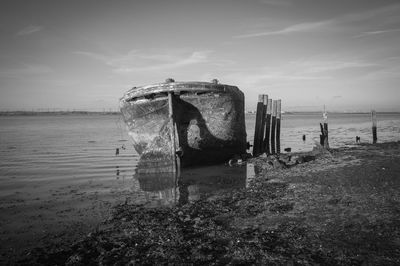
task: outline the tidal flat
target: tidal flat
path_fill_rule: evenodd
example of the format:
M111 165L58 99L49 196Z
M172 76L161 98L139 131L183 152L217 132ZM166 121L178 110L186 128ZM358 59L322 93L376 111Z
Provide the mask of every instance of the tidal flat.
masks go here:
M125 203L113 207L113 215L90 233L71 243L59 243L35 248L17 260L15 264L90 265L96 264L109 265L159 265L163 264L186 265L325 265L400 265L400 142L364 144L354 147L340 148L317 154L315 160L290 167L269 168L265 157L249 159L259 170L247 187L233 190L204 199L168 207L146 208L142 205Z

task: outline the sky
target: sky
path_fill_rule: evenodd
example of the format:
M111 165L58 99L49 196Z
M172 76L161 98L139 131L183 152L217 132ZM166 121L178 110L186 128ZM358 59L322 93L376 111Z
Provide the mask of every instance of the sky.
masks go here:
M270 98L282 100L282 109L288 111L302 111L321 110L325 104L328 111L400 111L400 0L198 0L134 0L130 1L74 0L38 0L32 1L0 0L0 110L31 110L51 108L66 110L117 110L120 97L131 87L163 82L166 78L173 78L177 81L210 81L215 78L224 84L237 86L244 92L247 110L255 109L258 94L268 94Z

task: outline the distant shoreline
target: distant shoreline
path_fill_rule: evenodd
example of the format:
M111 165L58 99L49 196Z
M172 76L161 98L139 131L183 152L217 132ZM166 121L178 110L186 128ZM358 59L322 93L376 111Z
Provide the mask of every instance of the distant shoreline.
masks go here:
M99 111L0 111L0 116L32 116L53 115L118 115L122 114L120 112L112 111L101 112Z
M121 113L117 111L103 111L105 112L99 111L0 111L0 116L33 116L56 115L120 115ZM288 115L311 115L320 114L323 112L315 111L292 111L288 112L282 113L283 116ZM370 112L340 112L334 111L336 112L327 112L330 114L370 114ZM400 112L376 112L382 114L400 114ZM256 115L256 113L247 111L244 113L247 115Z
M282 116L289 115L312 115L316 114L320 115L324 112L320 111L288 111L283 113L282 112ZM326 113L331 114L369 114L372 112L343 112L335 111L329 112L329 111ZM377 113L382 114L400 114L400 112L381 112L377 111ZM245 114L256 115L256 112L252 112L246 111Z

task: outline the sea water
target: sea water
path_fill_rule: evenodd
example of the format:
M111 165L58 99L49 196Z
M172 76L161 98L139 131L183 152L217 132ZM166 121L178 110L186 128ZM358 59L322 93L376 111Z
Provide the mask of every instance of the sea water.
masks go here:
M124 124L120 115L85 114L75 115L0 116L0 197L10 196L21 190L35 197L34 193L46 193L46 187L52 188L78 184L93 183L106 184L116 190L121 185L122 189L126 189L126 180L137 180L129 185L129 192L142 193L134 171L139 157L134 150L130 141ZM317 113L307 113L305 114L283 114L281 122L281 150L291 148L292 152L311 150L319 141L320 128L319 124L322 120L322 115ZM362 142L372 142L372 135L370 114L364 113L356 114L337 113L328 115L330 147L335 147L355 145L355 137L360 136ZM400 141L400 114L395 113L378 114L378 142ZM247 140L253 142L255 119L255 114L246 114ZM208 172L207 168L194 168L204 176ZM220 166L221 175L228 170ZM108 190L102 187L101 191ZM304 134L306 141L302 140ZM213 169L214 173L219 170Z
M328 122L329 138L329 143L331 148L336 148L344 146L352 146L356 144L356 136L359 136L362 143L372 143L372 128L371 115L368 113L329 113L327 120L323 120L322 113L293 113L291 114L283 114L281 121L281 151L285 148L291 148L291 152L307 151L311 150L320 140L320 123ZM400 140L400 113L378 113L377 117L378 123L377 133L379 142L397 141ZM249 141L253 143L255 122L255 114L248 114L246 117L246 126ZM304 134L306 141L302 140Z
M135 168L138 160L138 156L128 138L128 133L120 115L99 114L79 115L47 115L25 116L0 116L0 198L21 190L28 191L34 188L44 192L48 185L66 185L89 182L106 183L113 179L117 184L120 179L135 179ZM322 120L322 115L317 113L307 113L305 114L283 114L281 122L281 149L290 148L292 152L311 150L319 141L320 128L319 124ZM360 136L362 142L372 142L371 120L370 114L364 113L357 114L336 113L328 115L330 147L335 147L355 145L355 137ZM378 114L378 142L400 141L400 114L395 113ZM255 119L255 114L246 114L247 140L253 142ZM207 167L200 171L197 167L195 171L207 172ZM141 189L137 183L133 191ZM222 175L225 168L221 167ZM302 140L304 134L306 141Z

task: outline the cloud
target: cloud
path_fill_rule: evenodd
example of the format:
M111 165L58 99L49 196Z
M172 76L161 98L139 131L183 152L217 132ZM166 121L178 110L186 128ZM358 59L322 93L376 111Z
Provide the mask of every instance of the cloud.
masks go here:
M375 64L358 60L340 60L322 59L316 60L300 60L291 62L293 68L301 69L302 73L314 74L336 71L351 68L358 68L375 67L379 65Z
M341 21L344 22L361 22L371 20L375 20L380 22L381 23L389 23L399 21L398 13L400 9L400 4L396 3L396 4L389 5L369 10L354 13L346 14L335 19L339 22ZM393 22L393 16L395 19Z
M233 38L250 38L279 35L286 35L296 33L300 33L320 31L324 32L328 30L338 29L347 29L348 27L361 22L370 22L374 24L378 23L383 24L397 23L400 22L400 17L396 16L396 14L400 9L400 4L395 4L370 10L346 14L334 18L318 21L296 23L277 30L268 30L252 33L233 36ZM369 34L376 34L383 33L386 31L378 31L374 32L370 32ZM395 30L389 30L390 31L398 31L396 28ZM395 14L392 16L389 14Z
M42 26L37 26L31 25L29 26L28 26L22 29L16 33L16 36L23 36L30 35L34 33L38 32L44 29L44 27Z
M358 38L370 36L375 35L387 33L398 32L400 31L400 29L389 29L387 30L371 31L361 33L361 34L354 36L354 38Z
M394 65L388 65L380 69L378 69L374 71L372 71L363 76L363 79L368 80L383 80L394 79L399 80L400 78L399 74L400 72L400 65L396 64Z
M315 30L320 29L327 25L328 25L329 21L323 21L319 22L301 23L293 25L292 25L283 29L274 31L265 31L256 33L239 35L238 36L234 36L234 38L249 38L265 36L278 35L282 35L291 33L302 32L306 32Z
M136 50L133 50L124 55L105 55L89 52L78 51L73 53L76 54L83 55L102 62L107 65L110 66L115 73L128 73L146 71L165 70L179 68L191 65L209 62L209 55L212 51L194 51L189 53L185 52L170 51L165 53L151 54L143 53Z
M362 60L356 58L352 59L336 57L336 58L329 55L321 55L314 58L301 59L263 67L255 69L235 69L226 74L220 75L220 80L230 80L231 83L238 84L243 87L248 88L255 88L265 86L266 84L270 87L297 87L302 83L328 82L330 83L334 80L338 80L334 77L343 76L343 73L357 73L361 71L364 73L369 73L382 67L377 64Z
M143 71L165 70L170 69L182 67L195 64L203 63L207 62L207 59L209 52L199 51L192 53L186 57L176 58L176 60L166 62L162 62L162 63L139 67L122 67L115 69L115 72L120 73L125 73Z
M322 75L315 75L307 73L304 73L295 69L292 69L288 67L281 67L277 68L273 67L265 67L255 71L251 71L246 69L234 71L228 74L222 75L220 77L221 80L229 80L233 84L237 84L241 87L248 88L253 88L266 86L271 87L276 87L284 85L292 84L296 84L302 81L306 82L308 81L323 80L330 79L330 76ZM280 69L278 71L275 69Z

